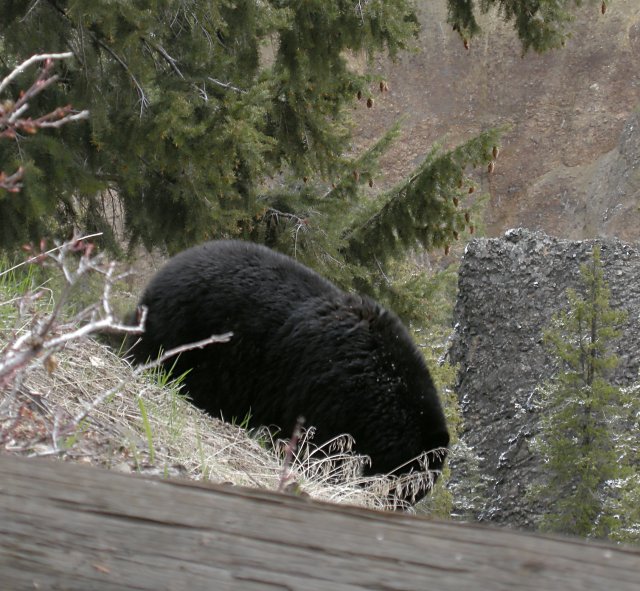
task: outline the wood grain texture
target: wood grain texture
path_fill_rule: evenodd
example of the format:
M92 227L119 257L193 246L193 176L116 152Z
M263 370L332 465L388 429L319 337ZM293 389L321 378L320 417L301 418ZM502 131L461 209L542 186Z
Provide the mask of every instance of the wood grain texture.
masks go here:
M43 589L72 591L105 590L338 590L510 590L545 589L638 591L640 587L640 549L537 536L464 524L436 522L423 518L324 504L265 491L134 477L67 463L0 456L0 588L4 590Z

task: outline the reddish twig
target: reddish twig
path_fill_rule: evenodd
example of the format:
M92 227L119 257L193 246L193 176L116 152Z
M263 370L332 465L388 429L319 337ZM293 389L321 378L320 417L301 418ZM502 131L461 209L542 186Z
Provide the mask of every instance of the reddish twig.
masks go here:
M285 452L285 456L278 488L278 492L285 492L290 484L293 477L291 467L293 463L305 420L301 415L297 420L291 437L286 444Z
M6 100L0 103L0 138L15 139L20 133L35 134L39 129L48 128L58 128L70 122L89 118L89 111L85 110L78 112L73 110L70 105L59 107L48 113L36 118L26 117L26 113L29 108L29 101L41 93L59 79L58 75L51 74L56 60L69 58L74 55L70 53L42 54L33 56L18 66L8 75L0 81L0 94L4 91L15 78L22 73L30 66L36 63L44 62L43 66L35 81L27 90L21 92L17 100ZM14 174L7 174L0 171L0 189L15 193L21 191L24 170L21 166Z

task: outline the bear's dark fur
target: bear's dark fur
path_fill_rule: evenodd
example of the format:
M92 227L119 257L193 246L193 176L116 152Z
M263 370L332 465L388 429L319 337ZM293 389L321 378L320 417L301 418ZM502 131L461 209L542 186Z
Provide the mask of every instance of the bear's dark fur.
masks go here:
M317 429L314 444L348 432L355 440L354 450L372 458L367 473L405 473L420 466L414 457L449 444L449 436L438 396L422 356L397 316L367 297L346 293L295 260L258 245L239 241L213 241L185 251L171 259L152 279L139 302L148 309L145 331L132 353L138 363L158 356L158 352L232 330L231 341L185 352L166 364L177 376L188 370L184 386L195 404L215 416L241 420L250 413L250 426L278 426L284 436L291 433L299 415ZM430 469L440 470L445 455L441 452L427 455Z

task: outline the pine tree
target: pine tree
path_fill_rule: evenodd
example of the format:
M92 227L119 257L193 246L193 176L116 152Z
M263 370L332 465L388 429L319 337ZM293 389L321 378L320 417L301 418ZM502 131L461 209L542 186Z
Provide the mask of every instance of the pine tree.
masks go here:
M606 509L612 517L613 526L609 537L615 541L640 544L640 382L637 382L621 390L622 402L616 422L615 437L615 444L620 472L619 477L610 483L612 493L606 502Z
M44 98L54 104L68 102L91 111L90 124L60 131L56 137L19 138L0 147L0 160L10 168L26 163L25 185L19 201L0 196L1 243L6 246L25 240L25 228L31 228L31 239L51 229L52 221L109 232L111 210L102 203L109 190L114 197L107 203L122 207L121 218L130 239L175 250L212 237L239 235L263 207L258 201L269 176L286 171L300 178L313 171L329 177L341 168L348 135L348 105L370 80L349 70L345 56L349 52L376 53L384 49L393 54L405 47L416 31L415 19L407 0L377 0L360 5L342 0L273 1L257 3L252 0L142 0L136 3L107 0L53 0L31 3L2 0L0 30L5 67L45 47L69 48L77 58L62 70L63 84Z
M540 52L563 46L569 34L567 27L573 19L571 8L582 5L582 0L482 0L479 11L486 14L493 9L506 20L513 22L525 52L530 49ZM472 37L481 31L476 18L477 6L471 0L448 0L448 21L463 39L466 47ZM607 7L607 0L591 0L591 4L598 4L601 13L605 14Z
M603 275L600 251L596 246L591 263L581 268L584 296L568 289L569 310L555 315L552 328L545 333L545 339L562 367L551 384L546 387L540 404L544 414L541 423L541 432L537 439L537 446L543 460L546 481L535 493L549 508L550 512L542 517L541 526L543 530L595 537L607 536L616 525L607 507L607 495L612 494L608 486L623 475L624 467L620 465L613 427L620 414L622 391L608 380L608 373L617 365L617 357L609 351L610 343L620 336L619 327L626 317L624 312L613 310L609 304L609 291Z
M0 0L2 69L9 70L17 61L43 50L71 49L76 59L60 67L63 83L39 99L42 113L67 102L92 113L89 123L0 144L0 163L9 171L25 165L25 182L19 200L0 192L0 246L8 247L43 235L69 232L72 227L104 232L114 248L113 229L122 228L131 244L159 245L173 251L209 238L231 236L277 241L284 222L289 234L280 234L279 242L291 250L302 246L293 238L309 234L307 252L296 253L317 267L329 266L329 276L348 276L344 266L354 266L357 284L372 284L364 269L396 255L409 244L445 248L469 223L469 213L452 205L458 184L472 166L488 166L497 137L493 132L451 152L435 151L404 184L372 201L361 189L375 176L375 160L394 132L382 139L373 151L347 159L350 136L349 107L359 96L372 98L372 83L384 90L384 82L349 70L347 55L356 52L373 56L383 51L393 55L409 46L418 28L411 0L267 0L140 0L136 2L105 0ZM517 30L525 45L546 3L534 3L524 12L505 10L503 17L517 20ZM464 0L449 0L452 22L469 15L472 4ZM15 97L21 87L18 79L12 90ZM283 177L295 180L281 189Z
M267 221L262 218L253 230L253 238L295 256L299 260L317 268L325 275L344 287L372 295L385 302L406 318L414 307L407 298L407 287L420 291L427 287L419 281L403 288L390 279L393 269L411 249L447 248L464 235L474 231L473 212L482 204L481 199L469 204L475 190L475 182L465 173L493 161L499 139L499 129L490 130L449 151L436 146L414 173L394 187L371 198L365 198L361 187L368 185L376 169L377 160L397 132L396 126L368 151L350 163L339 181L325 191L319 185L283 188L263 195L261 201L265 204ZM256 235L267 230L267 235Z

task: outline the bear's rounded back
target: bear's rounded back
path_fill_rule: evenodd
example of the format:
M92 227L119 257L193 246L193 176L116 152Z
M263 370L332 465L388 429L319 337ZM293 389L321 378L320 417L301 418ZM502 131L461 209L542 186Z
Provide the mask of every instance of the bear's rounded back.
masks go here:
M218 418L241 420L248 416L250 426L277 426L283 436L292 432L299 416L316 429L315 445L348 432L355 440L354 450L372 458L366 472L403 474L422 469L418 456L425 453L430 470L439 471L450 439L440 401L422 354L397 316L368 297L347 293L297 261L260 245L239 241L213 241L187 250L172 258L150 281L139 303L148 309L144 332L132 349L133 360L142 363L164 351L222 333L233 332L230 341L187 351L164 363L177 376L186 372L184 387L195 404Z

